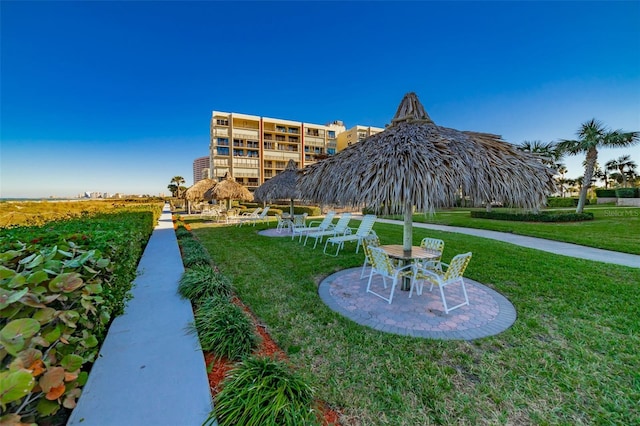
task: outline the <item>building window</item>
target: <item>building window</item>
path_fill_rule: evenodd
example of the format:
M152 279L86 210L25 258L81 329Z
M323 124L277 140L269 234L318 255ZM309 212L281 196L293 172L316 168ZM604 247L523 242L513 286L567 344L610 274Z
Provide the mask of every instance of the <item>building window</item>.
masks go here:
M220 146L228 146L229 144L229 139L227 138L217 138L217 144Z
M239 156L244 156L244 151L240 149L234 149L233 151L233 155L234 157Z
M228 156L229 154L229 148L227 147L218 147L217 150L217 155L221 155Z
M273 150L274 148L274 143L272 142L266 142L265 140L264 145L264 149L268 149Z
M296 143L298 143L299 142L299 138L296 136L290 136L289 138L289 142Z
M335 131L331 130L329 131L328 132L328 137L332 139L333 139L337 136L335 136Z
M286 127L282 126L276 126L276 131L286 133Z
M327 154L330 155L334 155L336 151L334 148L328 148L327 150Z
M216 119L216 124L219 125L224 126L228 126L229 122L228 123L228 119Z

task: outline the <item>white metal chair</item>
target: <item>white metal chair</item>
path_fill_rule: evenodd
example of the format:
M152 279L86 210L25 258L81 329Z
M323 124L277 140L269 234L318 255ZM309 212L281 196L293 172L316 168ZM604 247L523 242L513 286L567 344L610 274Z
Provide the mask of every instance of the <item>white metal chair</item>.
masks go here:
M323 231L312 232L305 235L305 240L304 244L306 245L308 238L314 238L315 242L313 248L315 249L319 240L320 242L325 237L329 237L343 235L347 232L350 232L348 225L351 219L351 213L343 213L337 223L330 229Z
M276 214L274 215L277 221L276 231L277 233L281 233L285 228L289 230L291 222L287 219L284 219L281 214Z
M362 240L363 251L365 255L363 266L361 272L361 279L365 277L366 266L372 262L370 260L371 256L368 249L371 247L380 247L380 242L375 231L372 230L369 235Z
M444 249L445 244L443 240L434 238L430 238L426 237L428 238L423 238L420 244L420 247L430 252L439 254L436 258L425 259L421 261L416 259L417 264L427 269L436 269L441 267L441 260Z
M309 213L304 213L300 215L295 215L293 216L291 225L292 241L296 235L300 234L300 235L304 234L307 227L306 222L306 218Z
M368 246L371 264L371 270L366 291L386 301L391 304L398 281L406 277L412 276L414 265L412 264L401 266L394 264L386 252L382 248L378 247ZM377 292L371 289L372 279L374 275L381 275L384 289L388 288L387 287L386 279L388 278L392 280L391 288L388 297Z
M472 252L467 253L456 255L449 264L439 262L439 267L434 269L426 268L414 263L414 269L409 297L411 297L415 286L416 295L421 295L425 281L429 281L431 285L429 291L432 291L434 284L439 287L440 293L446 315L453 310L466 305L470 305L463 277L464 272L472 257ZM458 283L460 284L464 301L452 307L448 307L445 295L445 287L453 285ZM441 270L444 265L446 271Z
M357 241L356 253L357 253L364 237L368 236L377 218L376 215L365 215L362 220L355 234L353 233L328 238L325 244L324 253L327 254L326 250L329 243L337 246L336 253L332 256L337 256L340 250L344 247L344 243L347 242Z

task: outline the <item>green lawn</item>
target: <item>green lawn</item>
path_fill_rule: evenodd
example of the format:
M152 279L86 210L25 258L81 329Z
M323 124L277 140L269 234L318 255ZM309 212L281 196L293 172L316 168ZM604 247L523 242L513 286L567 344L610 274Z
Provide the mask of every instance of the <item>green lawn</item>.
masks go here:
M363 255L355 253L355 245L350 245L336 258L323 255L320 249L314 250L288 238L268 238L256 234L264 225L253 227L219 227L192 220L191 224L196 235L210 252L215 264L232 279L238 296L254 311L296 367L316 388L319 397L343 412L343 425L510 424L640 424L640 376L640 270L570 258L467 235L414 229L414 243L426 236L442 238L446 243L444 261L458 253L472 251L474 256L465 275L498 290L514 304L519 317L510 329L498 335L470 342L429 340L386 334L357 324L330 310L319 299L316 288L323 278L336 271L362 265ZM383 243L399 243L402 239L402 226L377 223L374 228Z
M585 211L594 213L594 221L563 223L546 223L506 221L474 218L470 218L470 209L460 209L440 210L432 217L421 214L414 215L414 222L420 222L500 231L573 243L593 247L635 254L640 254L640 208L606 206L585 208ZM403 220L402 216L388 216L395 219ZM576 211L572 209L567 211Z

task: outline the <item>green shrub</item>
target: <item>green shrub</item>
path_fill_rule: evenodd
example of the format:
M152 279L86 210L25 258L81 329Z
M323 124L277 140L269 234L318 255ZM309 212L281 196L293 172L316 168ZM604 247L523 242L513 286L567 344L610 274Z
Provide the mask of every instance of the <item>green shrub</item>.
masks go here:
M206 351L211 351L218 357L225 357L231 360L239 360L248 355L258 346L259 338L255 332L252 321L241 308L224 298L213 297L203 301L202 305L195 312L195 327L197 331L202 349Z
M579 197L548 197L547 202L547 206L551 208L566 207L575 207L578 205ZM585 199L585 205L589 205L590 203L589 199Z
M229 373L222 383L222 389L218 394L215 401L215 408L206 424L212 424L216 415L219 426L241 425L246 426L273 426L320 425L319 415L313 407L314 399L314 390L300 377L296 374L283 362L268 358L261 358L252 356L237 364Z
M634 198L636 195L636 188L619 188L615 190L616 196L619 198Z
M197 265L204 265L211 266L211 261L210 256L207 250L195 239L184 238L178 241L182 251L182 258L185 269Z
M197 265L186 269L181 278L178 288L178 292L185 298L190 300L194 305L199 306L207 299L214 297L221 297L229 300L232 293L232 286L229 279L209 266L207 265Z
M193 234L183 226L178 226L176 230L175 229L176 238L179 240L185 238L193 238Z
M595 192L597 197L602 198L615 198L617 197L615 189L596 189Z
M593 220L594 216L592 212L581 213L543 212L535 214L536 213L519 213L497 212L475 211L471 211L471 218L478 218L511 221L542 222L572 222L588 220Z

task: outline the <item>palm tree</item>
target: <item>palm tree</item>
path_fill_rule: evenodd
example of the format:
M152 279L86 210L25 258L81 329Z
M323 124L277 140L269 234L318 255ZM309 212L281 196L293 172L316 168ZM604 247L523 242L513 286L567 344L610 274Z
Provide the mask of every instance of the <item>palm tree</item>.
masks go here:
M605 165L606 169L612 171L618 171L622 175L623 179L623 186L626 187L627 185L627 175L631 174L632 177L635 173L635 169L637 168L637 164L633 161L631 159L630 155L625 155L615 159L608 161Z
M597 160L597 148L612 147L610 148L630 146L640 141L640 132L636 131L630 132L624 132L621 130L616 130L612 131L605 128L603 124L595 119L590 120L590 121L583 123L580 129L577 133L579 139L575 140L562 140L556 146L559 151L571 155L575 155L581 153L586 153L586 165L580 192L576 213L582 213L584 208L588 190L593 174L595 164Z
M560 176L560 177L556 179L560 187L561 193L561 197L564 197L565 185L568 183L566 177L565 179L565 174L566 174L568 170L566 166L565 165L561 163L557 165L557 171Z
M534 141L526 141L526 140L516 147L520 150L531 153L537 156L542 163L551 168L556 168L559 166L558 162L562 155L562 153L557 150L555 144L552 142L544 143L538 140Z
M181 198L182 193L182 189L181 185L185 183L185 179L181 176L174 176L171 180L168 188L171 190L171 185L175 185L176 189L174 194L172 190L172 192L176 198Z

